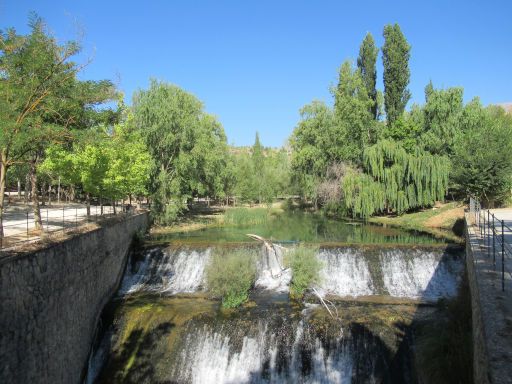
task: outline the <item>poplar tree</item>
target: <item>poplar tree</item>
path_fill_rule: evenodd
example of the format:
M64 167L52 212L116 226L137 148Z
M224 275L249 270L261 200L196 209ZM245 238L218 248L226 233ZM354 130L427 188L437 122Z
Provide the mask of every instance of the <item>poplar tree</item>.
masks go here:
M410 56L410 46L406 40L398 24L386 25L383 33L385 41L382 50L382 54L384 70L383 76L384 78L384 102L387 120L387 125L390 126L401 117L411 96L407 88L410 78L410 72L408 63Z
M378 109L376 83L377 74L376 67L376 58L377 60L378 49L375 45L374 37L368 32L360 46L359 55L357 62L357 67L359 68L368 96L372 101L373 103L370 108L370 112L375 120L378 116Z

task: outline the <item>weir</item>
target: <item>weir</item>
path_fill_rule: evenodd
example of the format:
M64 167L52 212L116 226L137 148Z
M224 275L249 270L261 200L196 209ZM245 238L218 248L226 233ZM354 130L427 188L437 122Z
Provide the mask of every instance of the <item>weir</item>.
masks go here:
M342 297L356 297L380 295L402 298L416 299L431 302L443 297L452 297L456 294L458 285L464 266L458 254L443 250L421 249L336 247L320 249L316 256L321 262L321 283L315 287L324 295L332 295ZM141 260L132 260L129 265L119 293L125 294L143 291L164 294L191 293L205 290L205 268L210 258L212 247L202 248L184 247L155 248L146 251ZM278 247L270 249L265 245L260 247L255 288L286 292L292 275L291 271L283 266L283 249Z
M248 305L233 311L218 310L218 304L204 298L206 288L205 271L215 247L172 246L148 248L139 259L130 261L117 300L116 325L111 327L93 355L89 383L144 382L213 383L281 383L293 382L310 383L416 383L417 379L414 369L411 334L406 329L419 317L432 315L435 306L417 307L417 303L434 303L439 299L452 297L456 294L464 266L459 253L443 249L422 249L359 247L321 247L316 254L322 265L320 283L314 288L323 297L332 300L337 316L331 316L314 296L308 297L303 307L290 304L287 292L293 274L284 267L279 275L273 269L285 263L283 249L256 244L242 247L259 249L256 284ZM133 355L133 360L120 377L118 369L126 364L122 357ZM382 298L403 300L393 305L382 304Z

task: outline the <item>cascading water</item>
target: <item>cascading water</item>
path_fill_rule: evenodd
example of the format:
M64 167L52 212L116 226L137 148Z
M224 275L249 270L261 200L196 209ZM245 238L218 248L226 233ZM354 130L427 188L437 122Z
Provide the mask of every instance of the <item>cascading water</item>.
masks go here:
M167 248L163 250L159 249L154 249L147 252L142 260L135 263L135 265L129 265L121 286L120 293L125 294L141 291L147 291L172 294L179 293L191 293L200 290L204 285L204 271L210 257L211 249L198 250Z
M284 251L282 247L264 244L260 253L260 257L257 262L257 269L258 275L254 286L267 290L272 290L278 292L288 292L292 274L290 269L284 267L283 253Z
M416 250L395 250L380 255L380 261L384 286L390 295L397 297L420 298L427 301L434 300L444 297L451 297L456 294L463 266L460 260L439 253Z
M323 249L317 254L322 263L321 278L319 289L323 294L354 297L374 295L382 295L414 299L420 299L424 301L434 301L443 297L451 297L456 294L461 272L463 268L463 264L460 259L441 251L434 251L407 249L371 249L367 250L350 248Z
M326 293L339 296L350 296L354 297L371 295L375 293L374 285L368 264L362 251L349 248L345 249L321 250L317 256L320 259L322 266L320 277L320 291L325 294Z
M303 320L296 323L275 325L268 321L259 321L253 329L246 330L240 335L237 326L215 330L207 326L189 331L185 343L188 347L182 351L171 374L171 379L178 382L199 384L244 383L352 383L353 366L351 345L344 340L341 333L331 339L326 346L314 333L306 331Z
M99 383L124 382L127 371L133 382L222 383L406 383L411 382L410 350L406 341L403 355L394 350L404 337L403 330L394 330L395 323L370 331L368 320L373 311L362 305L360 320L354 322L354 308L339 307L335 309L337 315L332 317L319 304L307 304L304 311L289 305L286 294L292 277L292 271L284 266L284 249L264 243L257 259L256 290L251 298L256 304L227 314L214 310L212 301L173 294L198 292L205 289L205 271L214 248L193 249L172 247L148 250L141 259L129 265L122 283L120 300L132 300L135 316L139 325L121 339L125 341L120 344L115 339L121 330L107 332L108 342L101 343L97 353L92 356L88 383L93 381L103 360L101 355L111 348L127 348L119 356L139 356L140 366L134 365L115 380L108 374L100 374ZM317 291L323 296L354 297L381 295L430 301L455 295L463 266L459 257L440 250L353 248L321 248L316 255L322 265ZM158 300L165 301L158 311L147 310ZM152 300L152 295L133 295L137 292L159 293ZM392 308L384 319L393 318L396 310ZM170 311L167 321L157 317ZM181 329L173 330L177 323Z
M317 255L322 265L318 290L323 295L331 295L343 297L355 297L381 295L431 301L444 297L450 297L456 294L460 274L463 268L460 260L441 251L432 251L408 249L383 249L334 248L320 250ZM145 291L170 294L195 292L205 288L205 270L211 254L212 248L195 250L176 248L156 249L147 251L142 260L129 267L123 280L120 292L124 294ZM283 248L263 245L257 263L257 278L254 287L277 292L288 292L293 272L283 266Z

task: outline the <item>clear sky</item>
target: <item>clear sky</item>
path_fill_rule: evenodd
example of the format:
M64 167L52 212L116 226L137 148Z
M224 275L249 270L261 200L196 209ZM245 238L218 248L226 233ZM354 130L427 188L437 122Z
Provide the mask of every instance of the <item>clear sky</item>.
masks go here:
M204 102L207 111L217 116L224 126L230 143L238 145L253 144L255 132L259 131L262 143L267 146L280 146L285 142L299 119L299 109L314 98L332 103L329 87L336 83L338 69L344 59L356 60L360 42L368 31L373 34L379 47L383 44L382 29L385 24L398 22L412 47L410 66L412 102L424 103L424 85L431 79L436 87L464 86L466 101L478 95L484 104L512 101L512 1L429 1L276 1L149 1L90 0L86 1L0 0L0 28L15 27L19 33L26 33L28 14L34 10L46 21L51 31L61 40L81 39L84 47L82 61L91 56L93 60L80 76L84 79L111 79L124 91L128 103L135 89L147 87L151 77L173 83L187 90ZM379 52L378 87L382 89L382 70Z

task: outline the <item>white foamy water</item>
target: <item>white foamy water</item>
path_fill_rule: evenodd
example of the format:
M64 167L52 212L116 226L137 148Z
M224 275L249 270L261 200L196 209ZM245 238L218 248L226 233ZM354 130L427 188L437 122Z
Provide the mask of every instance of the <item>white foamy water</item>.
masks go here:
M172 249L168 248L163 250L158 249L152 250L147 252L142 261L138 262L135 268L135 272L131 272L130 267L128 269L123 280L120 292L124 294L140 291L152 291L171 294L180 293L188 293L200 290L204 285L204 271L210 257L211 249L200 250L178 249Z
M338 383L347 384L351 383L353 363L351 351L340 343L338 347L325 350L320 340L316 339L311 350L309 372L304 375L300 353L300 348L304 333L302 320L296 328L289 357L289 365L279 366L279 359L283 357L278 353L279 348L276 334L272 333L266 325L260 325L258 333L254 336L244 336L240 346L236 347L229 336L217 332L213 332L206 328L188 335L186 342L187 348L182 352L179 366L175 370L173 379L179 382L189 382L195 384L254 383Z
M322 268L320 274L320 282L319 286L321 294L329 294L341 296L350 296L354 297L370 295L374 294L374 286L368 265L361 251L353 249L335 249L333 250L321 250L317 256L322 263Z
M283 266L283 250L277 246L269 250L263 245L257 265L257 279L254 285L258 288L280 292L289 292L289 286L292 276L292 272L290 268L285 269Z
M444 297L451 297L456 295L462 269L462 264L454 261L450 259L442 260L441 255L436 253L417 250L394 250L380 254L380 261L384 286L391 296L399 297L420 298L427 300L434 300Z

